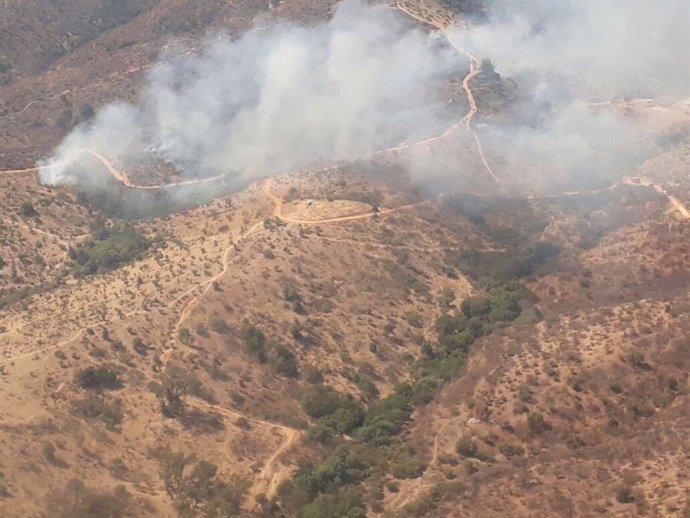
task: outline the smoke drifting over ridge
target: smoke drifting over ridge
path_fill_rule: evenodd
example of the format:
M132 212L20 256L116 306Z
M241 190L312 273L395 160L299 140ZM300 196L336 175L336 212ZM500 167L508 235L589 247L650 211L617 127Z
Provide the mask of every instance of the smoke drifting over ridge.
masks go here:
M235 41L226 38L213 42L204 54L169 64L161 64L150 73L138 107L117 102L101 109L92 124L76 128L60 145L42 173L43 181L50 184L73 183L80 174L79 159L89 148L116 159L127 168L141 155L145 145L188 177L205 177L227 172L244 180L308 166L322 159L333 160L358 159L404 139L420 125L443 119L434 88L442 77L467 65L450 49L439 49L437 42L421 31L408 30L390 10L377 9L349 0L341 4L331 21L313 28L284 24L261 31L250 31Z
M453 38L469 51L482 58L490 59L498 73L515 81L522 95L509 118L479 127L492 156L500 156L503 172L518 175L526 162L538 163L546 178L541 178L542 182L556 184L566 179L573 186L602 181L633 171L653 150L654 145L648 134L644 135L619 113L593 108L589 103L627 98L653 98L666 105L690 95L690 35L688 28L690 5L686 0L661 0L653 3L642 0L487 0L487 23L478 25L467 31L454 31Z
M284 24L261 31L252 31L235 40L224 38L211 44L204 54L159 66L150 73L137 106L116 102L101 109L92 123L75 129L61 144L40 175L49 184L74 183L88 173L79 160L88 149L113 158L124 168L131 168L148 152L172 163L188 179L227 173L231 179L246 180L306 167L318 162L364 158L381 149L398 143L423 128L445 128L452 122L438 103L436 84L450 73L461 74L468 67L462 55L420 31L410 29L388 10L368 7L354 0L345 0L329 22L312 28ZM515 81L521 94L509 117L484 121L477 129L492 159L498 163L499 173L520 174L526 156L557 184L561 176L603 177L628 172L643 160L646 152L636 131L618 113L592 110L588 103L624 97L654 97L668 103L690 94L687 23L690 7L686 0L660 0L654 4L641 0L487 0L486 20L468 30L450 29L449 37L477 57L490 59L500 74ZM432 177L454 189L459 189L454 156L442 156L443 167L436 164L440 157L413 153L408 163L413 176L426 182Z
M665 98L687 97L690 93L690 34L688 27L690 20L690 3L685 0L604 0L487 0L490 21L458 36L468 48L492 60L501 74L521 80L545 82L564 96L577 96L591 100L606 100L627 96Z

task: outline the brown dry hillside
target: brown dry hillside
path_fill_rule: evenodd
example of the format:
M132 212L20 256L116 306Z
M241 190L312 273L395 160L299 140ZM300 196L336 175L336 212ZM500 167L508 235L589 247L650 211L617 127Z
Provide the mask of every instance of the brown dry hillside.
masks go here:
M683 450L688 443L687 312L688 254L674 249L672 265L662 258L651 258L646 250L671 252L683 239L688 227L671 222L654 222L655 233L640 233L636 227L617 232L583 256L584 276L552 274L529 285L540 297L544 320L535 324L519 325L478 342L461 377L442 390L436 402L418 411L405 439L434 460L421 479L386 497L387 508L408 516L502 516L509 512L525 515L610 515L681 516L688 511L687 481L688 459ZM625 273L617 277L615 258L625 256ZM617 252L617 246L629 247L632 233L638 251ZM579 290L584 297L573 296Z
M471 55L468 67L440 90L459 118L440 135L420 136L356 163L339 163L256 181L233 192L220 179L213 197L175 205L176 174L158 164L122 172L114 156L87 155L90 175L106 192L41 186L32 167L73 125L90 117L92 109L114 98L133 99L146 71L157 61L196 53L219 28L233 34L284 18L311 24L331 14L334 3L298 0L264 2L83 0L62 2L4 0L0 5L0 440L0 517L297 517L690 516L689 472L690 260L687 169L690 146L687 102L664 107L632 99L592 108L621 112L658 147L639 169L615 175L606 170L591 187L544 169L528 156L504 156L485 139L482 121L509 117L517 86ZM386 6L426 30L443 29L458 16L445 3L404 1ZM453 2L481 17L478 1Z
M480 212L466 199L426 200L385 176L360 175L357 165L257 183L244 192L177 215L136 224L139 233L160 236L138 259L111 272L76 277L69 268L62 282L3 308L3 438L8 454L3 461L3 508L24 516L55 504L71 512L75 495L126 508L136 515L172 515L181 498L170 478L182 453L215 463L216 477L239 495L225 503L251 511L290 514L299 501L293 490L280 489L304 457L324 463L341 440L318 439L307 427L324 421L305 415L304 398L323 382L371 408L394 394L401 382L416 379L409 367L425 358L425 343L437 340L434 321L483 289L484 266L472 254L502 263L518 252L503 229L564 243L559 261L523 280L534 295L517 322L477 341L461 374L428 403L418 407L378 476L385 487L369 506L395 515L472 515L474 508L500 515L510 509L554 515L576 508L609 513L656 512L685 506L679 487L686 466L677 446L688 440L683 434L687 387L683 342L688 323L683 298L687 282L686 225L665 214L664 197L644 198L644 187L625 187L573 208L573 200L485 202ZM577 236L592 231L577 221L592 204L611 218L593 245Z
M23 514L44 509L48 491L63 492L65 475L85 481L93 491L124 485L137 512L155 514L170 508L170 500L164 496L155 449L162 444L217 462L222 476L247 476L253 493L275 493L276 483L285 478L296 451L281 448L296 441L308 421L296 400L318 373L332 386L366 400L387 394L394 384L405 378L410 336L422 333L439 309L474 290L464 277L449 278L443 271L445 250L491 247L466 221L431 203L344 175L331 174L327 183L312 177L292 178L253 187L245 193L167 219L139 225L144 233L150 227L165 236L139 260L110 273L67 279L46 292L37 293L3 309L3 432L9 453L2 465L5 509L18 506ZM184 414L176 418L165 417L149 384L167 379L171 372L195 378L200 384L186 402ZM281 221L273 208L271 196L283 196L292 185L322 199L313 223L298 225ZM78 374L89 366L105 366L117 373L122 385L119 389L92 392L81 388ZM327 201L332 196L348 199L358 193L362 200L374 195L382 201L378 217L368 208L361 219L330 223L318 223L358 211L363 202ZM245 334L250 327L266 336L259 349L251 347ZM382 214L404 202L409 209ZM288 350L287 366L280 362ZM294 361L299 377L290 369Z
M133 98L145 72L159 60L173 60L198 51L213 34L222 31L234 34L248 29L256 17L269 13L268 3L260 1L225 2L218 0L199 0L183 2L177 0L119 1L115 0L51 1L40 0L22 1L8 0L0 5L0 168L29 167L38 158L46 154L71 127L90 118L94 109L110 100Z

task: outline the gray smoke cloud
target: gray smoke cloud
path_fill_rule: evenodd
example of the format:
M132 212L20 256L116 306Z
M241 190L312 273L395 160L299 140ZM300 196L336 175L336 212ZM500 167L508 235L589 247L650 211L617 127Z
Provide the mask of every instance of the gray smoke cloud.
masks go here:
M472 49L493 60L499 73L512 77L523 77L530 73L536 78L551 85L560 83L560 91L567 85L568 94L576 93L591 100L605 100L627 96L665 98L687 97L690 84L689 50L690 46L690 3L686 0L604 0L489 0L491 22L461 34L461 39Z
M526 183L558 186L601 182L632 172L653 150L652 138L623 115L601 107L593 107L590 103L627 98L651 98L666 105L690 95L690 33L688 27L690 4L687 0L605 0L488 0L487 22L466 30L454 30L452 37L477 57L490 59L498 73L515 81L519 89L521 99L512 107L511 114L478 127L498 169L507 177L529 175L525 170L532 168L533 177Z
M48 184L74 183L86 173L82 160L85 150L92 150L116 160L119 167L133 167L148 153L171 163L186 177L205 177L229 172L233 179L245 180L304 167L323 160L351 160L368 156L382 148L402 141L423 124L445 124L436 89L441 79L453 71L462 73L467 64L452 51L438 48L438 41L422 31L409 29L391 10L368 7L354 0L342 2L330 22L312 28L284 24L264 30L252 30L238 39L222 38L211 43L201 55L157 66L148 76L138 106L115 102L99 111L93 123L76 128L43 165L42 178Z
M149 74L138 104L114 103L103 108L91 124L76 128L43 165L42 178L48 184L75 183L90 171L81 161L87 149L114 159L121 168L132 168L151 155L171 163L186 178L210 177L223 172L240 181L298 169L321 162L365 158L380 150L437 128L439 134L454 121L439 99L437 85L450 74L461 77L468 67L463 55L420 30L412 30L388 9L368 7L356 0L345 0L329 22L311 28L287 24L248 33L235 40L225 37L211 43L202 55L159 65ZM534 185L565 185L574 178L605 180L632 170L651 152L652 142L621 115L589 104L624 97L652 97L666 104L690 94L689 38L690 1L676 0L487 0L487 19L469 29L451 28L448 37L480 59L490 59L498 73L516 83L520 98L502 117L484 119L476 125L489 159L499 174ZM410 150L407 164L413 177L421 182L437 182L451 189L461 189L468 174L477 177L480 167L473 141L460 131L455 134L463 146L429 154L428 149Z

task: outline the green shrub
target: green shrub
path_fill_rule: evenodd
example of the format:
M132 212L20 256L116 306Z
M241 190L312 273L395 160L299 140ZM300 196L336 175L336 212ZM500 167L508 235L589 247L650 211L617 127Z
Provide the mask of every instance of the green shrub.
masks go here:
M407 321L410 326L417 328L424 328L424 320L421 314L415 311L408 311L404 317Z
M616 499L618 502L623 504L632 503L634 500L632 489L629 485L623 485L618 488L616 495Z
M304 378L308 383L313 384L318 384L323 383L324 379L323 373L317 368L311 365L307 365L304 370Z
M317 418L321 418L330 415L343 405L347 398L346 398L334 389L326 385L317 385L307 390L300 400L301 404L305 411L310 417Z
M275 356L271 363L272 369L278 374L290 378L294 378L298 376L298 371L297 360L292 352L283 346L278 346L275 352Z
M181 342L188 345L194 342L194 338L191 332L188 328L181 328L179 331L178 335Z
M20 213L22 216L29 217L34 217L38 216L38 213L30 202L23 202L20 208Z
M491 301L489 298L481 296L476 296L474 297L470 297L464 300L461 304L461 310L464 316L468 318L476 317L485 317L491 309Z
M347 434L359 428L363 424L365 414L360 404L350 397L346 397L330 387L323 385L315 385L307 390L300 400L304 409L310 417L318 419L320 423L310 432L313 439L322 442L337 434Z
M331 440L335 435L335 430L331 427L324 424L317 424L309 429L308 434L309 439L313 441L321 443L325 443Z
M637 416L644 417L651 417L655 412L654 408L650 405L646 403L641 403L639 404L633 404L631 408L633 413Z
M298 488L304 491L307 498L311 501L321 493L336 493L344 486L357 483L363 480L370 474L370 463L365 452L357 448L346 445L336 449L328 460L318 467L314 467L309 464L302 465L296 472L292 482Z
M458 482L440 482L429 490L407 504L402 508L400 516L418 517L427 516L436 509L446 499L448 495L456 495L463 490L463 486Z
M405 422L409 419L412 409L411 403L412 389L408 384L397 388L395 392L383 399L375 403L367 410L363 425L357 432L358 437L365 442L380 446L390 444L392 438L400 433Z
M153 383L150 385L151 389L160 400L162 413L166 416L171 418L182 417L185 413L184 396L191 394L202 398L208 400L212 399L204 389L199 379L193 373L185 371L178 367L169 367L161 377L161 383Z
M402 451L392 459L389 461L388 469L393 476L400 479L413 479L419 477L424 473L426 466L424 462L409 451Z
M76 382L81 388L88 389L92 389L98 391L118 389L122 387L122 383L114 370L107 366L103 366L95 367L91 366L81 370L77 375Z
M174 501L179 510L181 516L199 516L198 511L203 510L206 517L236 516L240 511L249 485L247 481L240 477L234 477L227 481L221 480L217 477L217 466L205 460L195 460L194 456L172 451L168 449L162 449L158 454L161 467L161 473L167 493Z
M509 458L517 456L520 456L524 454L524 448L518 445L510 444L505 443L500 446L499 450L505 457Z
M247 352L258 359L262 363L267 360L265 349L266 343L266 338L263 332L254 325L246 325L242 331L242 338Z
M370 379L366 377L358 376L354 381L363 394L365 399L368 401L378 398L380 394L379 390L375 383Z
M633 351L628 357L629 361L633 367L643 370L650 370L650 366L646 361L643 353L637 351Z
M151 242L140 234L133 228L128 225L114 228L100 227L96 239L79 245L75 248L69 248L69 255L75 264L75 273L79 276L102 273L115 269L121 265L132 261L140 257L150 246Z
M344 488L333 494L322 494L317 497L309 504L304 507L300 514L301 518L367 518L366 507L362 499L361 491L356 488Z
M456 451L462 456L466 458L475 458L481 460L482 456L481 452L474 442L471 437L467 436L461 438L456 445Z
M230 326L222 319L218 318L213 318L210 323L210 326L213 331L219 334L228 334L231 330Z
M132 345L135 352L141 356L147 356L148 352L148 347L143 341L140 337L135 337Z
M546 422L542 414L538 412L530 412L527 417L527 422L530 432L536 435L541 433L549 429L549 426Z
M42 452L45 459L50 463L56 465L59 461L55 455L55 447L50 443L45 443L42 448Z
M51 492L47 498L47 508L50 509L49 516L57 518L122 518L133 515L131 507L130 496L126 489L117 485L111 493L99 493L85 486L83 482L77 479L71 479L64 490Z

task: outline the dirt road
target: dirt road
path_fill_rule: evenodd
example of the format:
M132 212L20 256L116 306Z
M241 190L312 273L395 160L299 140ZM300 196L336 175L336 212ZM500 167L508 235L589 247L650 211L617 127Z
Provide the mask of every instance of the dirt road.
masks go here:
M33 173L37 172L39 168L37 167L34 167L30 168L20 169L0 170L0 174L18 174Z
M390 214L391 213L411 209L425 202L404 205L392 208L384 208L353 215L330 218L322 219L308 220L288 217L282 214L283 204L282 198L273 194L271 189L272 185L272 179L264 180L263 191L273 204L272 218L273 217L287 223L306 224L325 224L367 219L380 215Z
M464 122L467 129L473 137L479 155L485 171L497 185L500 185L500 181L487 161L480 138L472 126L472 121L478 110L473 92L470 87L470 81L480 73L480 65L479 60L461 47L454 40L448 27L434 21L425 19L410 11L406 6L399 2L395 2L395 7L408 16L420 22L435 28L445 35L447 42L461 53L467 57L470 65L470 70L463 80L463 88L467 96L470 107L469 111L460 122ZM441 135L421 142L396 147L391 150L401 149L431 142L447 137L457 126L457 124L452 126Z
M660 194L666 197L675 209L676 209L683 219L690 219L690 212L683 202L676 197L672 195L664 188L654 183L649 179L645 177L641 177L638 181L634 181L630 178L626 178L623 183L630 185L648 187L653 189Z
M196 397L190 397L186 400L193 406L219 413L224 416L236 419L242 418L247 420L250 424L264 426L279 430L286 437L279 447L269 457L256 477L256 481L251 491L252 495L263 494L270 499L275 496L279 484L288 477L292 470L286 467L280 468L275 465L281 455L289 449L302 435L301 431L281 424L252 417L246 414L208 403Z
M141 185L133 182L127 173L118 170L110 161L100 154L90 149L88 153L100 161L108 172L119 182L127 188L141 190L161 190L161 189L214 182L224 178L227 174L222 174L207 178L174 182L169 184L149 185Z

